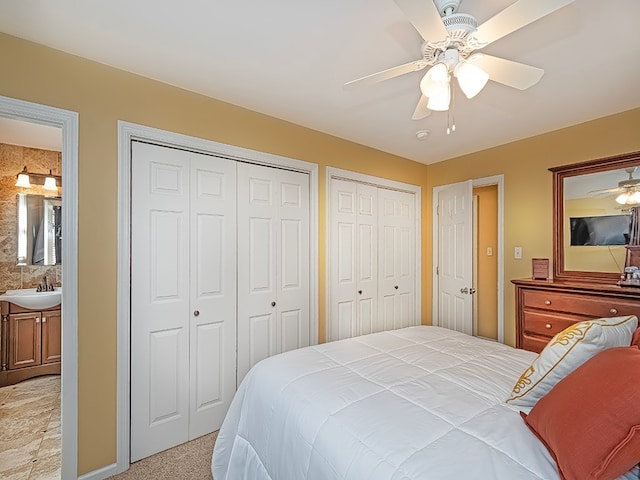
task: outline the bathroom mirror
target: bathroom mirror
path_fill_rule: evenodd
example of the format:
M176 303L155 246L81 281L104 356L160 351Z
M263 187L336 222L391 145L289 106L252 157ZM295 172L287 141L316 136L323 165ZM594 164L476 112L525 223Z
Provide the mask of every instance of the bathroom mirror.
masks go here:
M554 277L559 280L574 280L612 283L618 281L625 265L626 253L625 245L628 241L630 208L640 205L640 152L627 154L553 168L554 220L554 256L553 261ZM632 197L638 191L636 198Z
M17 198L17 243L18 247L17 258L17 265L55 265L62 263L62 198L42 195L26 194L18 193Z

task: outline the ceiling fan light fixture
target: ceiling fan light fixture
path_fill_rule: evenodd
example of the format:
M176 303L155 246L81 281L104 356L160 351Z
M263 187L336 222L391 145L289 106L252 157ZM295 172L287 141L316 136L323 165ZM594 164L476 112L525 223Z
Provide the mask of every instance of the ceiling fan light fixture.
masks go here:
M449 72L447 66L443 63L437 63L429 69L423 78L420 83L420 88L424 96L428 97L441 96L445 90L448 90L449 86Z
M435 111L445 111L449 109L451 97L450 87L448 82L445 87L439 91L436 95L430 96L427 105L427 109Z
M470 99L476 96L486 85L489 79L489 74L487 73L479 67L468 61L463 60L454 68L454 75L456 76L459 85L466 97Z

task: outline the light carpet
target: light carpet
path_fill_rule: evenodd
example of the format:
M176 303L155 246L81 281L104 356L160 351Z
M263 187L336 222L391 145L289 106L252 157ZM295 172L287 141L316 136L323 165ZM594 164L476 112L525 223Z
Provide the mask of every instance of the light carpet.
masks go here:
M109 478L116 480L141 480L156 479L161 480L165 479L178 480L212 480L211 467L212 454L217 431L194 440L143 459L131 465L128 471Z

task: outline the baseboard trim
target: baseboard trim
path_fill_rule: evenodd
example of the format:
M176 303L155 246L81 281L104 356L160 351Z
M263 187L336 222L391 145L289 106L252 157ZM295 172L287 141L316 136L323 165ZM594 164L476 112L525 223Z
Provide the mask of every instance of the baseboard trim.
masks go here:
M78 476L78 480L103 480L122 472L120 472L117 467L117 463L114 463L101 468L87 473L79 477Z

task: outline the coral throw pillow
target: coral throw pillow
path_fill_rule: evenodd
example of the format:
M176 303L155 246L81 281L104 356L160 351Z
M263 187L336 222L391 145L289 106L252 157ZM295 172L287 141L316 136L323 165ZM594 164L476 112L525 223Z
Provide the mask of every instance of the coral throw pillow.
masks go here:
M552 338L543 350L517 381L507 402L513 405L524 407L533 407L539 399L545 395L563 378L596 354L612 347L630 346L632 337L638 325L638 319L634 316L622 316L580 322L570 326Z
M638 328L633 335L631 343L631 345L634 345L640 347L640 328Z
M557 462L561 476L567 480L595 480L614 479L626 473L640 462L640 349L633 346L608 349L593 357L560 382L534 406L528 415L521 413L528 426L546 446Z

